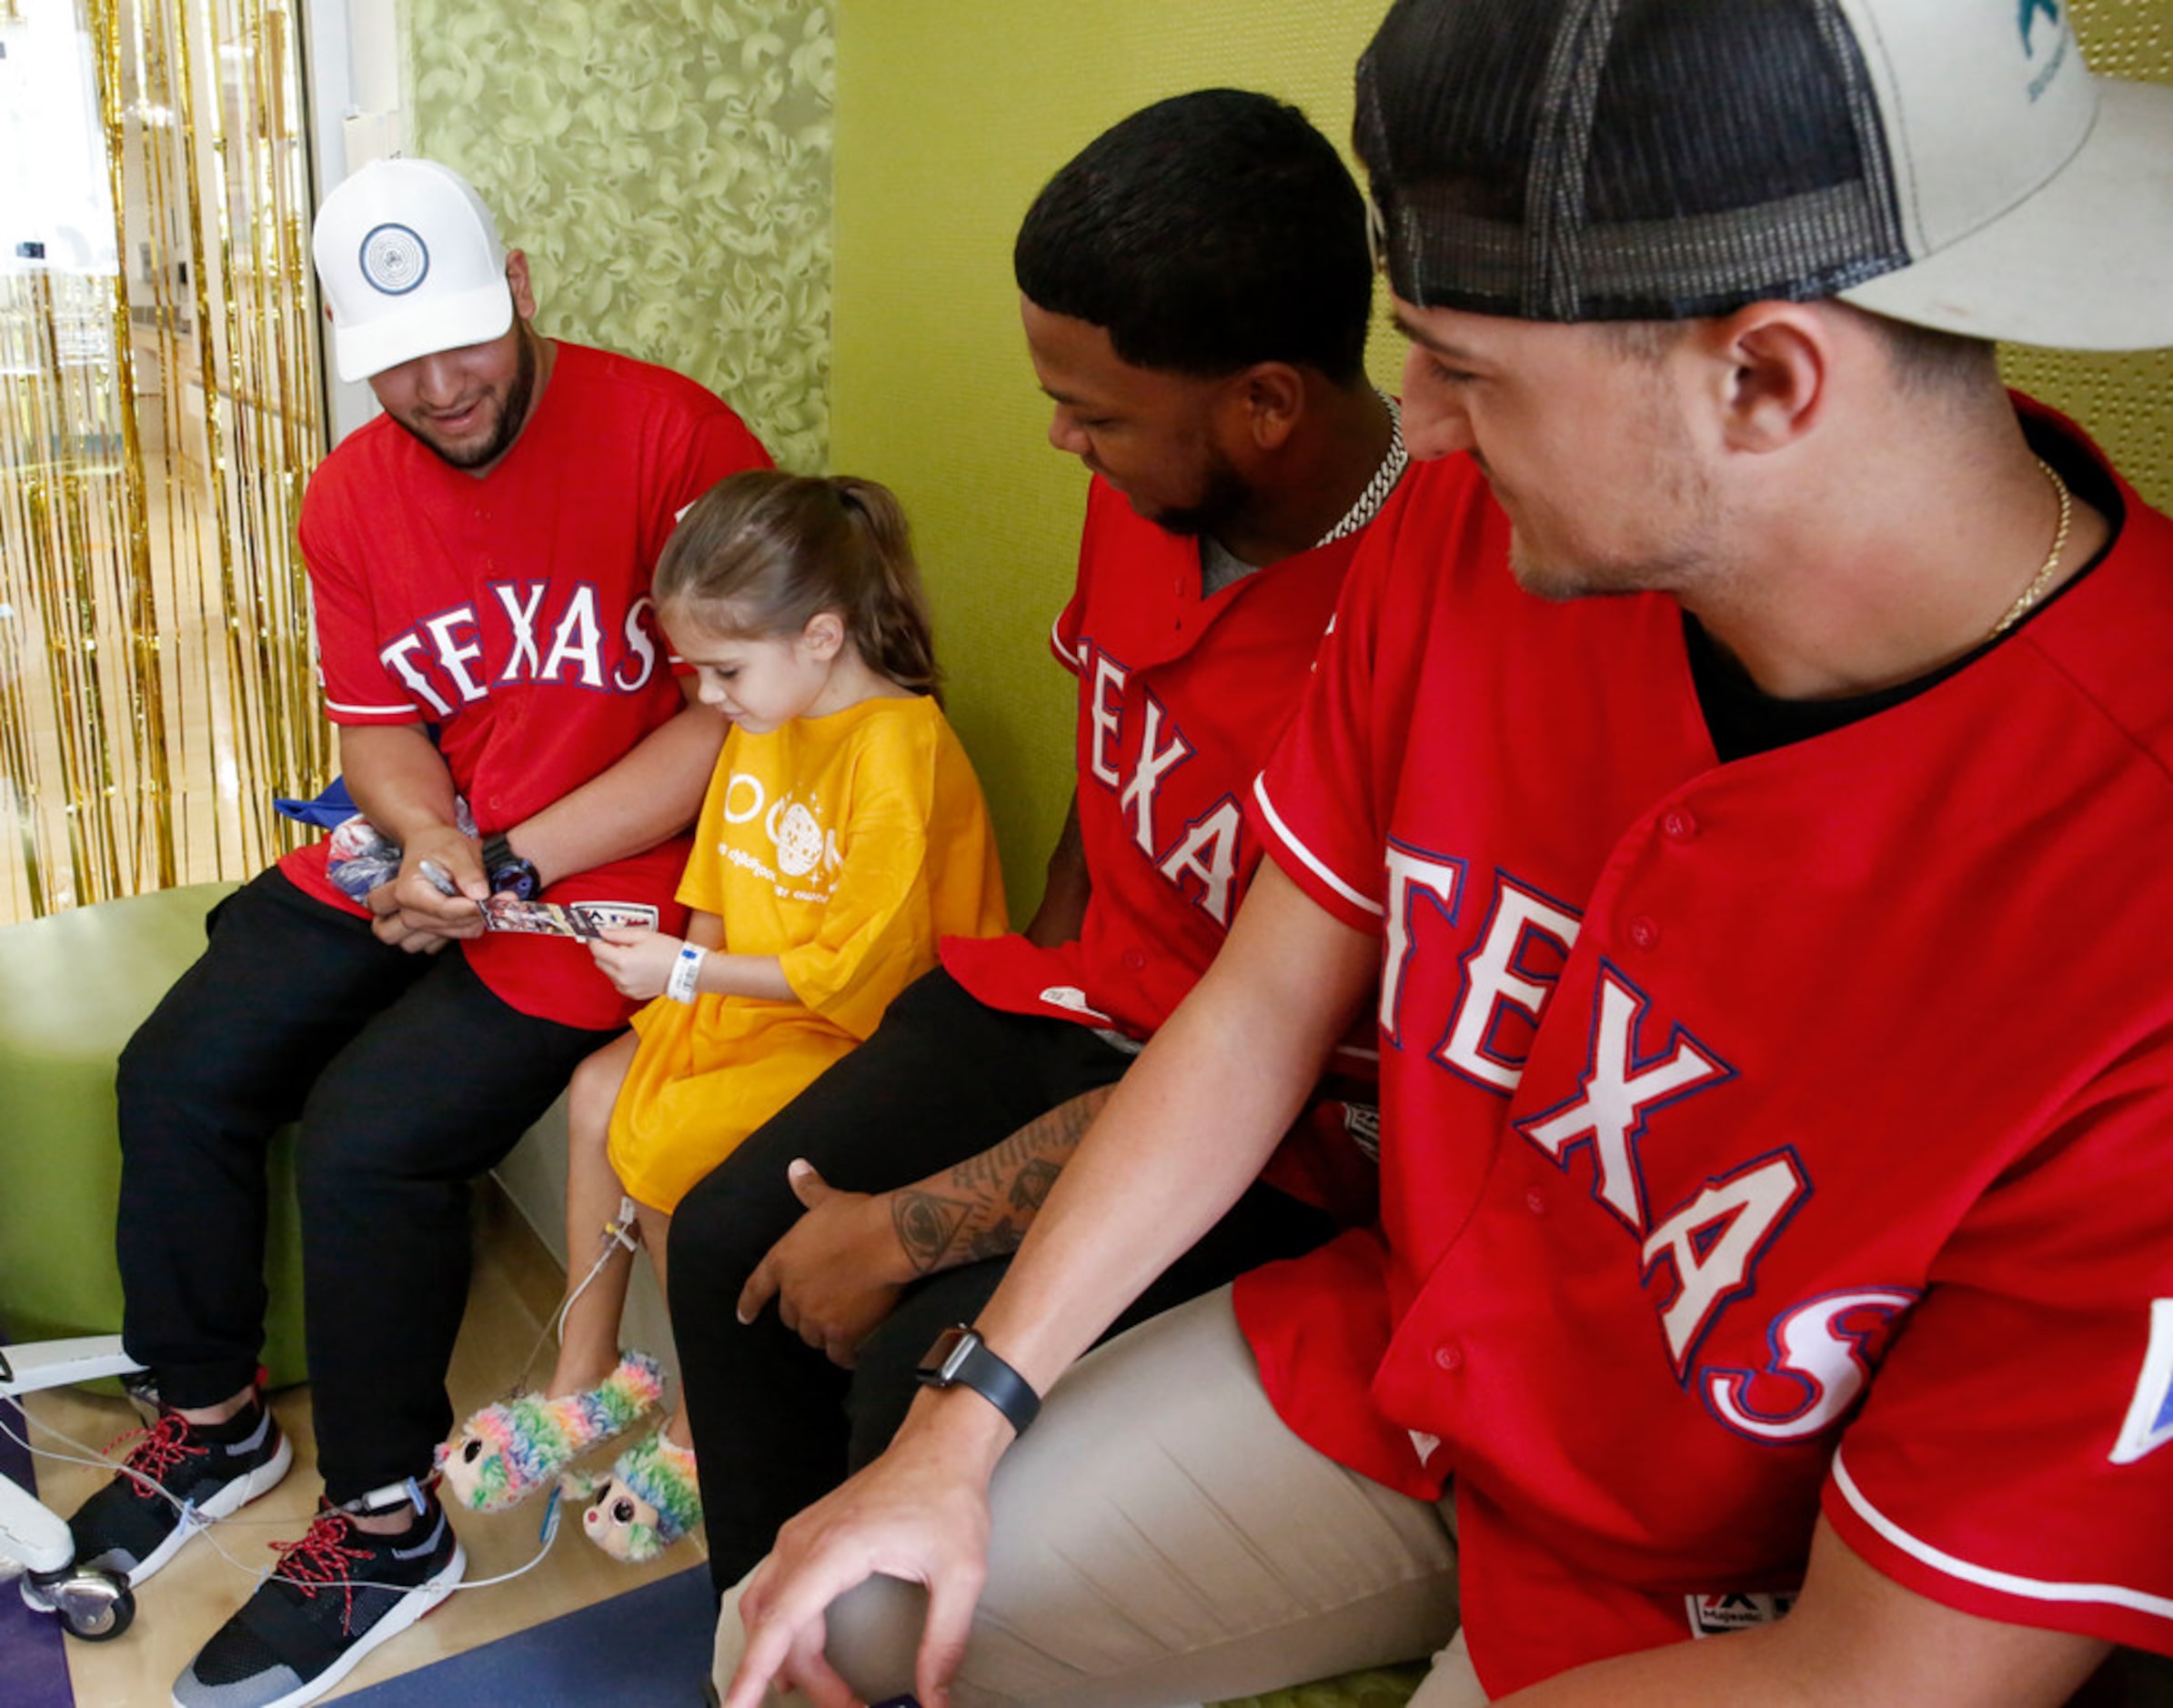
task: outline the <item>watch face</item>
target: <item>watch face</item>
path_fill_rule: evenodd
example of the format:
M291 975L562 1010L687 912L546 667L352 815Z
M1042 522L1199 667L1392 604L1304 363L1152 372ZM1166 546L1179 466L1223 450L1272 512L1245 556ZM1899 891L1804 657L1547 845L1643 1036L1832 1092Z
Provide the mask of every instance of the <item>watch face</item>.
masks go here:
M917 1374L922 1381L939 1384L947 1384L954 1379L958 1365L971 1350L975 1339L971 1331L962 1326L954 1325L942 1331L930 1348L918 1368Z
M510 894L519 900L533 899L538 888L538 875L532 862L517 857L494 869L489 875L493 893Z

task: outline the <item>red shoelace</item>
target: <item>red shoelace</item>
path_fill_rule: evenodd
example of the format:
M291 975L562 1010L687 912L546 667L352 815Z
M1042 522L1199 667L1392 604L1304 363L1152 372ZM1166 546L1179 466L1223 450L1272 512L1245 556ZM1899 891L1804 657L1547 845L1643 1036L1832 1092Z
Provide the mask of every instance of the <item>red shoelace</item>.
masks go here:
M294 1582L305 1596L314 1599L320 1586L341 1583L345 1597L342 1620L343 1631L351 1633L354 1583L350 1568L369 1558L369 1549L347 1546L345 1540L353 1527L349 1515L327 1507L320 1510L307 1534L294 1542L268 1544L282 1557L273 1574Z
M207 1447L188 1442L189 1422L176 1412L166 1412L148 1429L126 1432L107 1443L104 1451L106 1456L126 1443L135 1442L124 1462L124 1471L132 1474L133 1490L138 1498L159 1498L166 1476L186 1457L206 1455Z

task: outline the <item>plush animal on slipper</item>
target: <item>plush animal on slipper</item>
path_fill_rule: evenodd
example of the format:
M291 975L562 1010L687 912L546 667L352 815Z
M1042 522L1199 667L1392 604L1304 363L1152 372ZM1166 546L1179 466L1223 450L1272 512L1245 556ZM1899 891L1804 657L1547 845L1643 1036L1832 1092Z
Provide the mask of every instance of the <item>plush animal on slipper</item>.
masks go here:
M673 1443L659 1430L621 1453L599 1493L594 1479L564 1479L569 1493L576 1499L594 1498L583 1514L584 1534L606 1553L630 1564L651 1561L701 1522L702 1511L693 1450Z
M457 1436L436 1451L444 1483L460 1505L483 1513L507 1510L550 1485L559 1472L580 1454L624 1432L660 1402L663 1383L658 1361L644 1352L625 1351L612 1372L598 1387L552 1400L532 1392L481 1409L468 1421Z

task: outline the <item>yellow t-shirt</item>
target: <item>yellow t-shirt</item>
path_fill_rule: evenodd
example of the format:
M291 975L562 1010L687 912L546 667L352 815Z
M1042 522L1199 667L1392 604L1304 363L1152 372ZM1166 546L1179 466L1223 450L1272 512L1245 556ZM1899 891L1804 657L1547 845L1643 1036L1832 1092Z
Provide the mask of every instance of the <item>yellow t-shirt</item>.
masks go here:
M997 852L980 786L964 750L932 698L875 698L828 717L793 720L767 734L729 733L702 811L679 899L722 919L726 951L779 957L797 1003L702 993L691 1006L659 998L633 1018L640 1041L611 1117L609 1156L625 1191L639 1201L667 1211L738 1144L876 1027L894 995L934 964L942 935L990 936L1008 929Z

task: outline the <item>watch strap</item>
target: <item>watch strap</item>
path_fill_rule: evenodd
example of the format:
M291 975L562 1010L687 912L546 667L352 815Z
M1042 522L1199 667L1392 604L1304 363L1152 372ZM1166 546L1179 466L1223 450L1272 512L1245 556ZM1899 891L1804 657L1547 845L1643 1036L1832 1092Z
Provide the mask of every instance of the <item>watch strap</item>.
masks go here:
M1012 1425L1015 1434L1023 1434L1041 1409L1041 1397L1018 1371L988 1347L977 1331L961 1323L940 1336L915 1374L921 1384L940 1389L960 1386L972 1389L997 1408Z

